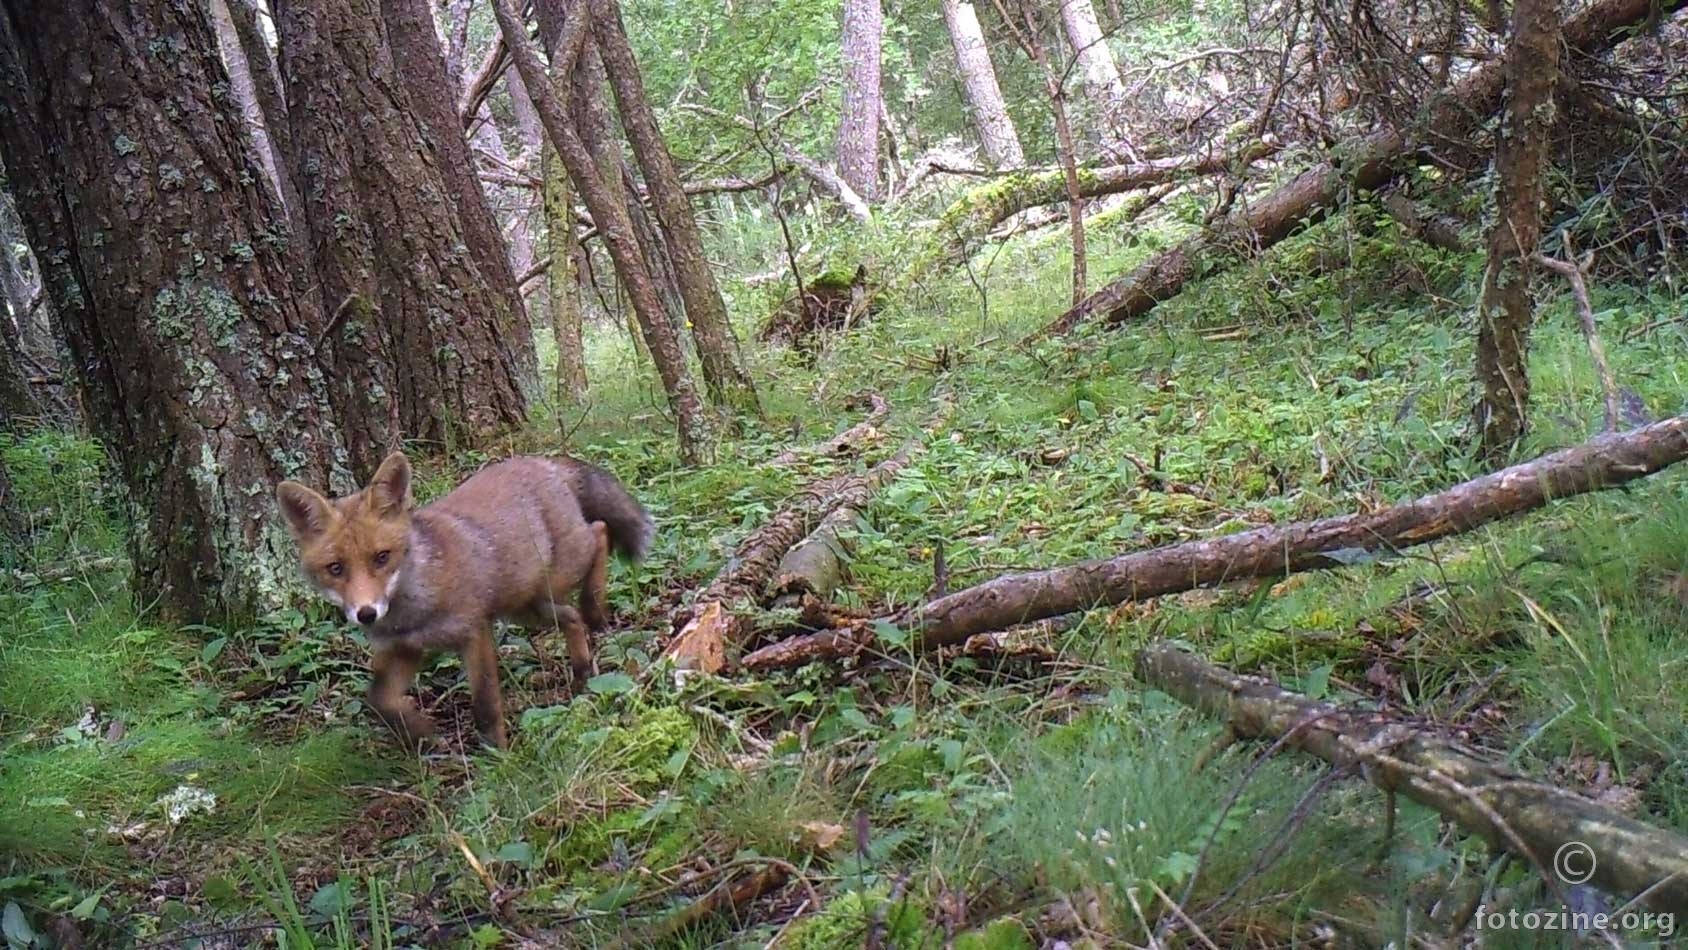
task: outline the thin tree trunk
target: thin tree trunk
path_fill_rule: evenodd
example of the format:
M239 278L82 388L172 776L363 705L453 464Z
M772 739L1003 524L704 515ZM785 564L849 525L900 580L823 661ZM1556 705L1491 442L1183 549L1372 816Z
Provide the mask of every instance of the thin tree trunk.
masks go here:
M1002 95L980 22L971 0L940 0L946 24L957 61L963 90L986 158L995 168L1018 168L1026 163L1017 132Z
M655 213L661 223L708 389L716 403L755 413L759 411L754 385L746 369L722 298L706 256L694 212L645 91L634 52L626 36L617 0L593 0L594 34L632 148L642 170Z
M508 300L481 269L435 152L383 36L378 0L279 0L278 18L296 154L291 164L300 171L312 244L327 305L336 311L338 323L326 338L334 357L337 406L346 425L355 470L364 477L402 437L443 444L478 444L526 418L526 373L532 338L512 339Z
M444 39L443 50L447 74L455 84L456 92L453 101L455 106L467 87L465 74L469 41L469 28L474 0L447 0L441 16Z
M1116 63L1103 35L1091 0L1059 0L1058 4L1066 36L1078 62L1088 100L1093 103L1104 122L1110 125L1114 122L1125 96L1125 89Z
M258 108L256 122L261 128L270 154L265 166L272 171L286 214L296 236L304 236L307 232L303 219L303 200L296 185L296 171L289 166L292 157L291 130L280 74L267 38L259 23L258 0L220 0L224 5L251 82L251 94Z
M1020 0L1026 28L1025 39L1028 54L1034 59L1042 73L1056 126L1058 153L1066 188L1072 252L1072 301L1075 306L1086 297L1086 247L1083 217L1083 199L1077 171L1076 146L1066 106L1065 88L1048 55L1041 37L1037 20L1029 0Z
M39 420L46 414L45 407L30 384L29 374L21 349L18 328L10 312L12 300L0 298L0 433L21 427L26 420ZM0 255L10 255L10 249L0 245Z
M1541 212L1553 117L1552 99L1558 72L1560 28L1557 0L1515 0L1512 33L1505 58L1507 101L1496 158L1498 215L1489 237L1489 256L1479 308L1476 373L1483 391L1479 408L1482 453L1492 462L1503 459L1523 436L1527 426L1529 391L1527 353L1533 310L1529 292L1541 230Z
M545 181L544 204L548 252L550 260L547 281L547 298L548 314L557 354L557 386L559 403L578 404L587 392L588 380L584 354L582 305L578 295L578 279L573 266L575 252L571 192L567 174L554 150L547 147L544 154L543 172Z
M254 78L230 10L230 2L242 4L243 0L211 0L210 9L224 66L230 79L230 90L244 117L257 155L266 173L266 178L284 206L288 205L288 195L282 190L281 179L282 169L278 167L282 160L270 138L262 109L258 102Z
M109 449L129 493L134 594L170 622L241 620L289 602L297 587L294 549L272 508L274 482L291 476L340 489L349 487L344 454L312 343L326 326L319 300L309 292L301 247L275 237L286 231L282 210L265 187L239 114L216 91L227 82L205 6L162 0L110 4L94 0L0 1L0 148L31 245L40 250L44 281L68 339L89 426Z
M711 450L704 411L691 380L679 343L663 314L662 306L646 267L626 209L599 174L595 162L554 91L563 85L552 86L527 36L525 27L508 0L491 0L502 35L551 140L592 215L627 290L676 419L681 458L691 465L703 460ZM585 18L560 28L552 61L560 74L565 72L587 37L585 29L570 30Z
M850 188L868 202L876 201L880 193L879 172L880 138L881 66L883 23L880 0L843 0L842 50L844 67L844 86L842 116L838 132L837 149L839 175Z
M684 350L686 315L685 303L667 240L642 202L634 198L625 204L645 259L677 338L681 340ZM641 190L630 168L624 163L621 170L622 195L637 196Z
M470 254L485 281L501 301L498 330L516 364L516 372L523 387L530 391L537 386L537 369L532 328L502 231L490 208L456 110L456 91L461 79L448 74L429 0L381 0L381 9L394 61L403 74L417 121L435 157L448 194L452 198Z

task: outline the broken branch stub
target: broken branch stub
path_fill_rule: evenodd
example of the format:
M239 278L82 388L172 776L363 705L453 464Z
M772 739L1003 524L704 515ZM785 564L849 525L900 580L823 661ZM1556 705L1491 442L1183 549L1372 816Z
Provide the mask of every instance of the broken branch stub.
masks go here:
M1287 738L1286 743L1338 766L1355 767L1374 784L1433 809L1472 833L1531 862L1556 886L1589 883L1617 897L1667 912L1688 912L1688 838L1623 815L1573 793L1533 779L1382 714L1342 709L1291 693L1266 680L1235 675L1171 645L1157 643L1137 653L1136 673L1145 683L1221 720L1240 738Z

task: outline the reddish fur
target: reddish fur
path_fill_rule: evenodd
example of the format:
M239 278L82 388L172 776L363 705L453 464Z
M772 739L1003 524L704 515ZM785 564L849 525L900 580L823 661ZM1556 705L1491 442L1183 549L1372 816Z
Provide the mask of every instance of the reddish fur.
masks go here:
M562 628L577 682L593 671L590 630L602 629L606 621L605 587L611 546L637 557L649 537L649 517L611 476L582 462L515 457L482 470L443 498L423 508L411 509L409 461L396 452L384 462L367 488L332 501L294 481L278 485L278 500L298 546L304 571L320 592L362 623L360 608L377 618L365 624L374 652L370 703L376 715L411 745L434 731L434 723L405 696L424 654L447 650L460 654L470 683L477 729L488 742L501 748L507 745L492 624L499 619L533 628ZM578 589L579 610L565 601Z

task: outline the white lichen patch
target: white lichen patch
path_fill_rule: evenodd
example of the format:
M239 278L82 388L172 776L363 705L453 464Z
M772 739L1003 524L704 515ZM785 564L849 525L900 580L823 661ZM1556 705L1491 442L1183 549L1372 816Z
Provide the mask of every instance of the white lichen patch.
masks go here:
M192 785L182 784L160 798L155 804L163 808L167 822L171 825L177 825L192 815L200 813L209 814L215 811L217 801L215 793Z

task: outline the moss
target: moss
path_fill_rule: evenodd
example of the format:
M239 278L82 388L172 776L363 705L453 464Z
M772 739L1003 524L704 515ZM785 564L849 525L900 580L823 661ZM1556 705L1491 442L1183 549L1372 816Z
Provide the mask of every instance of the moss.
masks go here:
M1017 918L1001 918L980 929L957 935L954 942L954 950L1033 950L1037 945L1024 925Z
M866 891L848 891L831 901L819 914L799 921L790 928L784 945L792 950L832 950L843 947L860 946L869 927L877 920L882 920L886 945L896 947L942 946L943 935L928 923L923 906L915 898L907 897L887 906L887 891L883 888L873 888Z

